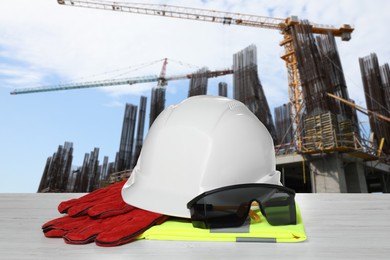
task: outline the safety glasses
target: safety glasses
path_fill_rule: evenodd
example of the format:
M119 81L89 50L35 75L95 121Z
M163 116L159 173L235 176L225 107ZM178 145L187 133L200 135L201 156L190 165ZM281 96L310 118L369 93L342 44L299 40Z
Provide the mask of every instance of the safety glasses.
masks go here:
M191 213L191 218L193 226L199 228L220 228L241 226L245 221L251 208L252 202L256 201L259 205L262 214L267 219L268 223L275 226L280 225L285 225L296 224L295 191L283 186L268 184L242 184L238 185L227 186L202 193L190 201L187 206Z

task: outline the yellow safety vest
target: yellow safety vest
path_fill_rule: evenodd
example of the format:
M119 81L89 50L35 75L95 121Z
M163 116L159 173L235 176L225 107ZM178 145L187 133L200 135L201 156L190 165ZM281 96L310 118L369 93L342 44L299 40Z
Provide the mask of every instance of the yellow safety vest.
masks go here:
M255 222L249 218L245 224L236 228L206 229L194 228L190 220L186 219L172 218L160 225L154 226L143 233L138 239L159 240L207 241L219 241L242 242L301 242L307 239L300 211L297 205L297 225L273 226L270 225L262 215L261 218L261 222Z

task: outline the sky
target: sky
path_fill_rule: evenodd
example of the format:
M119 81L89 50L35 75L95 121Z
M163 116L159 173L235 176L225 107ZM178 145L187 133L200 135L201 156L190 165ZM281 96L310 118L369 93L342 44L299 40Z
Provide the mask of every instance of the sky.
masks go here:
M205 66L212 70L231 67L233 54L254 43L257 47L259 76L271 110L287 102L287 75L283 61L279 58L283 51L279 44L282 38L281 34L274 30L242 27L90 9L58 5L56 0L1 0L0 5L0 191L9 193L36 192L48 157L52 155L66 141L73 142L73 164L81 166L85 153L89 153L96 147L100 148L100 161L107 155L113 161L118 150L125 105L127 102L138 106L140 95L148 96L148 108L150 103L150 90L155 83L18 95L9 95L14 89L66 83L151 75L159 75L164 57L169 59L166 76L184 75ZM141 3L157 3L283 18L293 15L320 24L339 26L343 24L350 24L356 28L349 43L336 39L350 96L358 104L366 108L358 59L375 52L381 64L390 62L390 49L387 20L390 9L390 1L382 0L320 0L258 1L242 0L172 0L168 1L148 0ZM170 81L167 87L166 106L180 102L187 97L189 80ZM209 94L216 94L218 82L223 81L228 83L229 96L232 97L232 76L209 80ZM367 123L367 118L360 116L363 123ZM150 114L147 110L146 123Z

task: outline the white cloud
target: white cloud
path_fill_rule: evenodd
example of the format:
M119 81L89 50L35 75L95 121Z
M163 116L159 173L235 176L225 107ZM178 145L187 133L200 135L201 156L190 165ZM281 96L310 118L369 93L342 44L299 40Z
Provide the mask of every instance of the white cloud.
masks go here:
M41 71L31 68L26 71L25 67L19 66L15 66L4 64L0 64L0 77L2 78L2 82L6 84L1 86L0 87L10 88L14 88L18 86L27 86L25 85L35 86L41 82L42 82L44 76Z
M232 54L253 43L258 47L259 70L260 77L272 107L287 101L287 77L284 70L284 65L279 57L283 50L278 44L282 37L278 32L271 30L229 26L166 18L60 6L54 0L48 4L46 0L34 1L8 1L0 10L0 33L5 36L0 39L1 52L12 52L12 58L31 65L27 68L19 68L27 76L19 82L24 88L29 79L33 82L46 78L36 72L46 70L72 80L102 72L168 57L199 66L208 66L213 69L230 66L232 62ZM386 10L390 10L388 1L359 1L359 5L350 0L312 1L307 0L285 1L206 1L182 1L172 0L159 2L169 4L256 14L265 16L271 14L279 18L297 14L300 18L307 18L316 23L338 25L351 23L357 26L350 42L338 41L339 49L351 96L359 103L364 103L364 99L358 63L358 58L367 55L371 52L377 52L381 63L389 61L390 53L387 43L383 39L387 34L387 26L384 22L387 17ZM138 86L107 88L103 90L115 96L144 93L151 86ZM154 75L159 73L161 64L133 73L133 76ZM187 73L191 71L168 64L168 75ZM150 4L157 1L144 1ZM54 82L40 82L45 84Z
M125 105L124 103L116 100L112 100L110 103L106 103L105 106L108 107L115 107L113 108L120 107L124 107Z

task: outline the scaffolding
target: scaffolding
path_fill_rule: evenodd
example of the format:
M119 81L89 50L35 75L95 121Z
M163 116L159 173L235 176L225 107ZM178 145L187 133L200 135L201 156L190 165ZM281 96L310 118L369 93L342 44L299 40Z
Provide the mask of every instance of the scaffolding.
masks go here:
M360 66L366 101L367 109L387 117L390 117L389 108L389 80L390 76L388 63L380 67L376 53L370 55L359 59ZM380 146L381 139L384 138L384 141L382 150L385 154L390 155L390 130L389 123L383 121L376 117L372 116L369 119L371 130L374 134L374 138L377 145Z
M208 69L207 67L203 67L194 73L191 78L189 86L188 97L190 97L198 95L206 95L207 93L208 79Z
M387 110L390 111L390 68L388 63L383 64L385 65L380 66L380 68L381 72L380 72L383 90L384 94L384 98L386 102L385 103L387 106Z
M128 178L136 163L140 153L143 144L144 126L146 111L146 106L147 98L141 95L140 102L140 108L138 118L136 137L134 142L137 113L137 106L130 104L126 104L125 109L121 135L119 149L116 155L114 162L109 162L109 157L104 155L103 164L99 163L99 148L94 148L94 150L85 154L82 166L72 170L73 148L73 143L69 142L59 146L56 152L52 156L48 158L42 175L40 184L38 188L38 192L90 192L103 186L106 186L120 179Z
M322 68L326 71L326 76L328 79L331 89L335 95L342 98L346 100L350 100L345 78L342 67L341 61L338 52L335 37L329 33L325 35L321 35L316 37L319 51L321 59ZM353 115L352 108L344 103L337 100L333 100L337 105L337 113L343 117L348 119L352 119ZM333 103L330 104L333 105Z
M79 169L78 167L75 183L73 189L74 192L89 192L93 190L94 190L94 185L95 175L98 174L97 169L98 171L98 166L99 162L98 158L99 154L99 148L94 148L94 150L89 153L85 153L83 164Z
M291 116L291 112L292 108L291 103L287 103L274 109L275 121L276 135L277 141L275 147L275 151L277 155L292 153L294 150L294 139L292 121Z
M133 169L136 163L141 152L142 146L143 146L144 128L145 123L146 111L147 97L145 96L141 96L140 99L140 107L138 115L138 119L137 130L135 146L131 166L130 168Z
M137 106L130 104L126 104L124 117L123 121L122 130L119 149L117 159L115 162L115 171L118 172L128 169L130 169L131 165L132 157L133 153L134 139L135 126L137 111Z
M293 43L297 59L297 65L299 72L304 104L301 111L303 120L300 123L300 128L302 138L300 151L303 153L311 153L341 151L352 152L356 151L361 152L365 151L360 135L356 111L353 111L351 107L336 99L328 97L327 92L346 100L350 101L346 83L334 36L330 33L314 37L309 22L304 20L299 25L295 25L292 30Z
M69 142L65 142L64 145L59 145L57 151L50 157L48 157L46 163L37 192L63 192L67 190L68 181L72 163L73 155L73 143Z
M336 114L339 112L334 100L329 99L325 96L327 92L334 93L328 77L327 76L327 72L323 66L319 49L314 36L311 30L311 26L308 21L302 21L302 24L293 26L292 32L294 47L297 59L297 63L301 82L305 108L300 110L305 114L309 116L327 111L331 111Z
M238 100L245 104L259 119L263 123L270 133L275 143L276 141L276 132L271 113L258 75L257 58L257 50L255 45L251 45L233 55L233 72L234 70L233 79L233 95L234 99Z
M165 106L165 102L166 88L157 86L157 87L152 88L151 93L150 116L149 114L149 128L151 127L154 121L160 113L164 110Z
M306 118L304 122L305 127L304 129L303 150L306 151L331 150L337 147L337 139L336 135L339 131L337 121L337 116L330 112L326 112L319 115L314 116Z
M225 82L219 82L218 85L218 95L221 96L226 97L228 96L227 83Z

